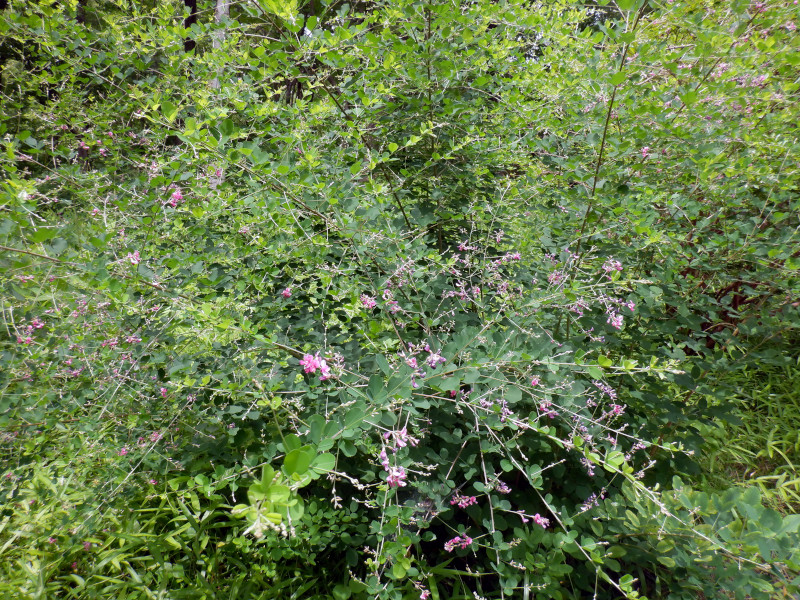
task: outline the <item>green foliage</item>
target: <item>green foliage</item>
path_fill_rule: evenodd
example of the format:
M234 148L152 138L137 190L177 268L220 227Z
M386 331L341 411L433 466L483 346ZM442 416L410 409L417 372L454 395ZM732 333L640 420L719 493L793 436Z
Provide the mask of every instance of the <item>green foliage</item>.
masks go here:
M708 441L704 454L708 465L702 474L705 482L715 487L728 486L732 481L745 486L756 485L771 505L785 512L796 513L800 502L800 473L797 466L797 454L800 449L800 408L797 395L799 373L796 365L766 369L759 373L751 369L727 376L723 380L729 387L728 400L737 402L731 421L709 426L704 434Z
M791 160L797 153L796 17L789 8L741 3L619 3L592 11L567 3L403 1L371 4L244 2L221 24L205 16L187 31L183 3L88 2L61 11L48 2L16 3L2 14L3 169L0 208L2 515L0 522L0 592L16 597L129 598L602 598L770 597L799 590L799 516L764 507L757 487L720 487L714 455L727 464L739 447L745 463L797 450L789 428L791 385L767 405L783 420L763 451L756 436L772 423L760 417L729 430L744 439L723 449L709 432L738 408L721 382L749 384L764 365L786 365L798 336L798 175ZM791 481L776 486L790 510ZM187 35L198 45L184 53Z

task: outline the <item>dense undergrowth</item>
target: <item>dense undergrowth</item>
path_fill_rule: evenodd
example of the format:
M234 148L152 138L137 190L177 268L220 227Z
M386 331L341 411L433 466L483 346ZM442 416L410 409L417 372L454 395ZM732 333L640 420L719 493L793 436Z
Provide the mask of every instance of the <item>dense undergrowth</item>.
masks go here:
M798 592L800 567L797 364L798 274L797 14L790 3L618 1L589 8L568 2L241 2L217 20L201 1L194 19L191 4L87 0L74 5L12 1L2 14L2 121L0 423L0 593L13 598L773 598Z

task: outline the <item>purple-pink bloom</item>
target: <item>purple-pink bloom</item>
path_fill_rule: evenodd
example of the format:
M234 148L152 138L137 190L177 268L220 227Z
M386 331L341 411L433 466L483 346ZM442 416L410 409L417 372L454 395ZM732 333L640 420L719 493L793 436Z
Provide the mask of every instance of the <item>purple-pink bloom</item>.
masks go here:
M126 258L134 265L139 264L140 260L140 255L138 251L134 251L133 253L128 253L128 254Z
M549 526L549 521L548 519L543 517L539 514L538 513L533 516L533 518L534 522L541 526L545 528Z
M379 459L381 463L381 464L386 471L389 471L390 467L390 465L387 453L385 448L382 448L382 449L379 455Z
M304 367L304 373L315 373L320 366L318 353L316 356L309 354L305 354L303 358L299 361L300 365Z
M474 496L463 496L458 493L456 493L453 497L450 502L451 505L455 505L457 504L460 508L464 509L469 506L477 503L477 498Z
M404 467L390 467L388 470L387 482L390 487L404 487L406 484L405 480L407 476Z
M473 540L468 536L465 535L464 537L458 536L450 540L445 543L444 548L447 552L452 552L455 547L459 547L464 549L471 545Z
M323 381L327 380L331 375L330 368L327 363L324 359L319 359L320 376L319 380Z
M442 364L446 363L446 359L437 353L431 352L426 361L431 368L435 369L440 363Z
M371 309L375 307L377 303L374 297L368 296L367 294L363 294L359 297L364 307Z
M291 291L291 287L286 287L281 293L281 294L284 298L288 298L291 297L292 293Z

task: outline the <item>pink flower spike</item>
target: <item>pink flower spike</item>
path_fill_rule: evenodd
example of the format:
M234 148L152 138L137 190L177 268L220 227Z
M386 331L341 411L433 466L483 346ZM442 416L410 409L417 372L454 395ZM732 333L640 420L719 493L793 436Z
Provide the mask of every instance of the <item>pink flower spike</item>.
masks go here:
M318 356L314 356L310 354L305 354L303 358L300 361L300 365L304 367L304 373L315 373L317 369L320 366Z
M160 388L160 393L163 398L166 398L167 394L167 388L163 387Z
M388 471L387 482L390 487L404 487L406 484L405 480L407 476L404 467L390 467Z
M330 377L330 369L327 363L324 359L319 359L320 374L321 372L319 380L324 381Z
M539 514L538 513L533 516L533 518L534 522L541 526L545 528L549 526L549 521L548 519L543 517Z
M431 368L435 369L439 364L443 364L447 362L446 359L437 353L431 353L426 360L426 361Z

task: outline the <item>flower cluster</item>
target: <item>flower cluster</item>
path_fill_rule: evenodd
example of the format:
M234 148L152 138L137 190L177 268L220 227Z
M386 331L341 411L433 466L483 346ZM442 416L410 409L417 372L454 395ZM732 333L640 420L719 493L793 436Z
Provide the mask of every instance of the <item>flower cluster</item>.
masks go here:
M404 487L406 484L405 478L406 480L407 475L404 468L401 466L399 467L390 467L388 470L387 482L390 487Z
M360 297L362 304L365 308L371 309L375 307L377 303L375 298L366 294L362 294Z
M397 452L397 449L405 447L408 445L415 446L417 445L419 440L409 435L407 431L407 427L404 427L400 430L388 431L383 434L384 439L388 441L392 437L395 445L391 448L393 452Z
M617 329L621 329L623 322L623 316L615 311L611 311L608 315L607 323L613 327Z
M303 366L305 373L315 374L318 368L320 371L320 380L323 381L327 379L331 376L330 368L325 359L321 358L318 352L315 355L307 354L299 361L301 366Z
M175 208L179 202L183 200L183 196L179 187L171 194L170 198L169 203L171 207Z
M549 526L549 519L546 518L537 513L533 517L533 521L539 525L545 528Z
M464 509L473 504L477 504L477 498L474 496L463 496L457 492L450 501L450 505L457 505L461 508Z
M456 547L460 547L461 549L465 549L471 545L473 541L469 536L465 535L463 536L458 536L446 542L444 546L445 551L452 552Z
M439 364L444 364L448 361L436 352L430 351L430 354L426 360L431 369L435 369Z
M621 263L614 259L610 258L603 264L602 268L606 273L610 273L614 271L622 271L623 267Z

